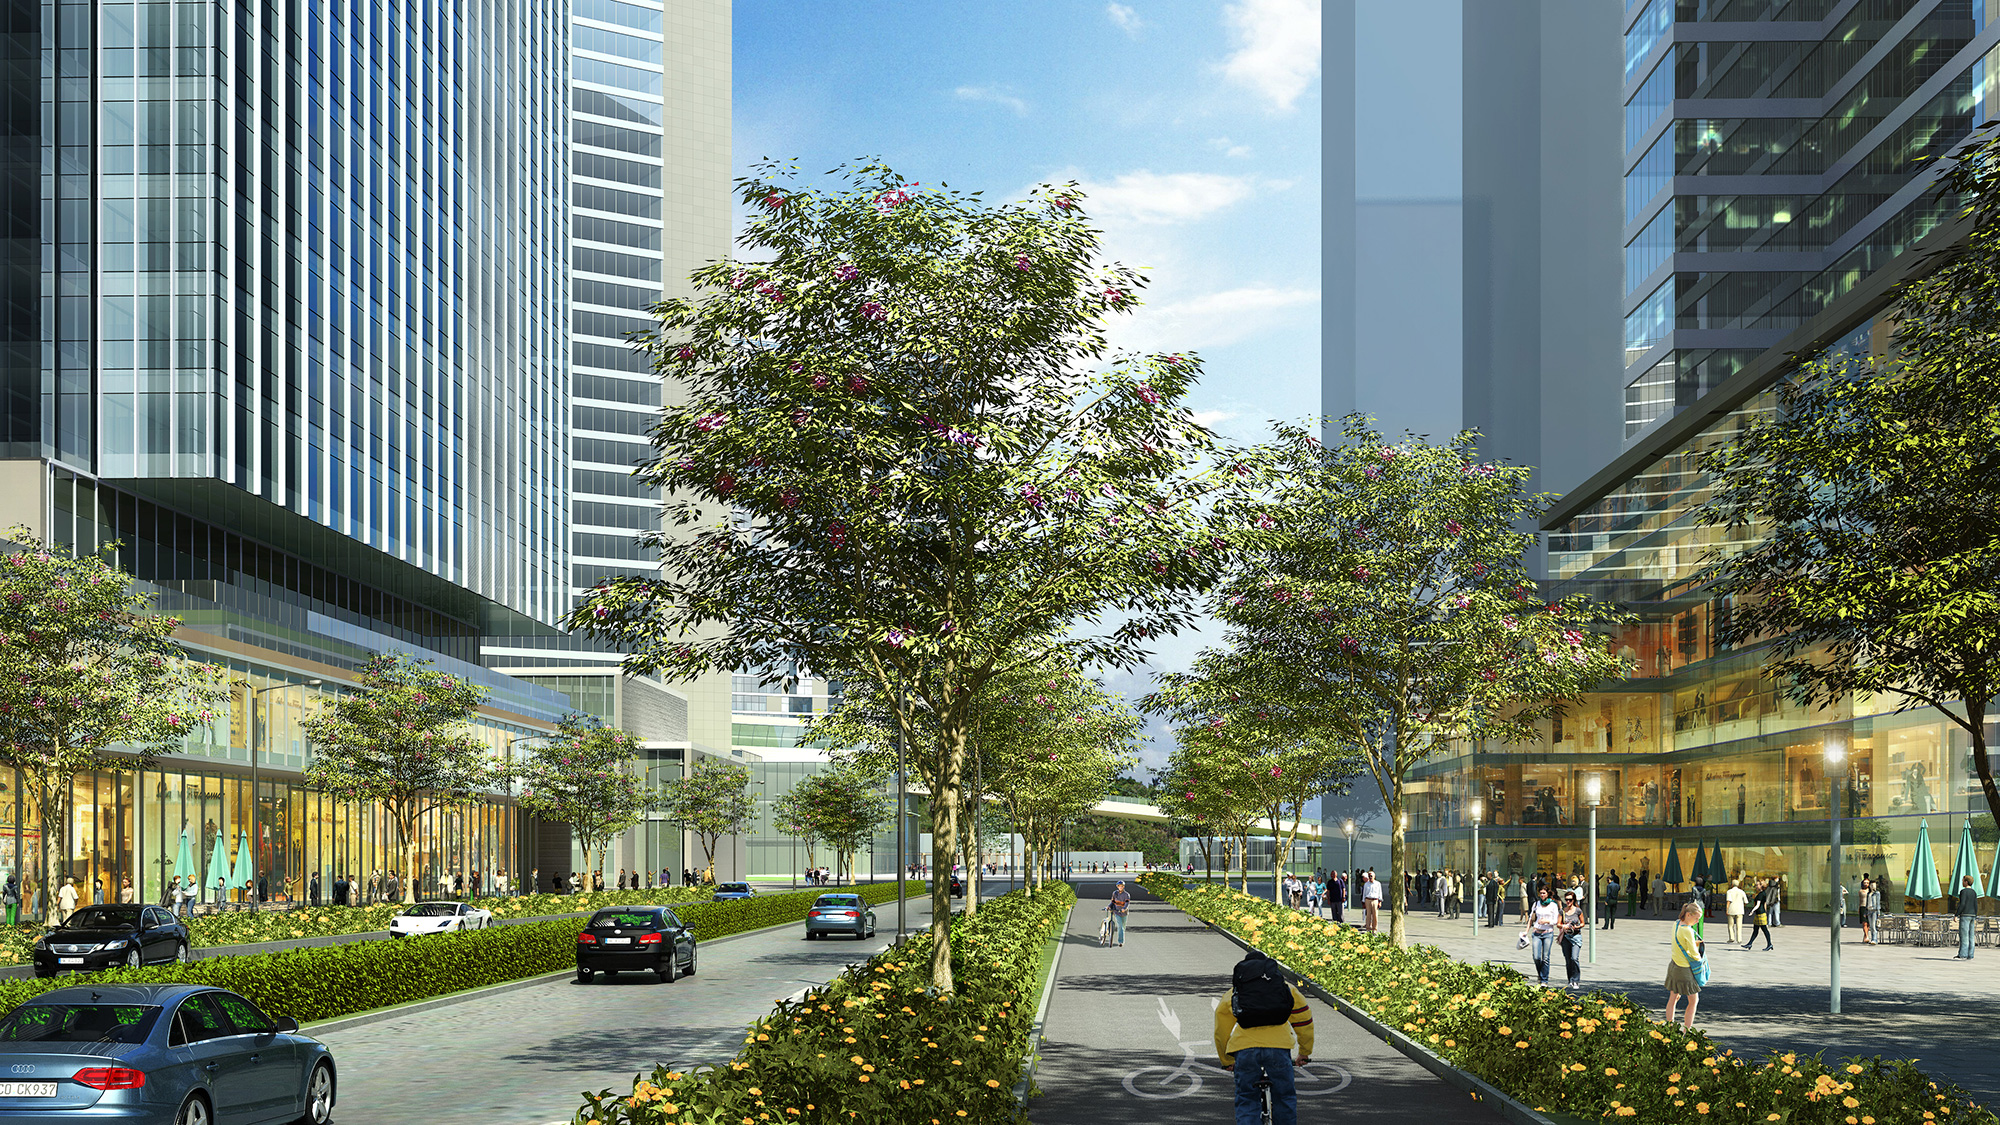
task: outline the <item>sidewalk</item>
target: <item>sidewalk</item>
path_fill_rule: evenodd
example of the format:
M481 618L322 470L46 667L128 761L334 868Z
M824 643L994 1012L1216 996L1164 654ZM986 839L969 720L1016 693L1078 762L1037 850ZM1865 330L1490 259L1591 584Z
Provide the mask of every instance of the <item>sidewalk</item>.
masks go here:
M1214 1008L1228 988L1230 971L1242 955L1238 946L1127 881L1134 895L1125 947L1103 948L1096 938L1113 882L1095 879L1078 885L1080 900L1066 935L1035 1082L1043 1092L1028 1108L1036 1125L1103 1125L1107 1122L1143 1121L1151 1125L1215 1125L1232 1120L1233 1076L1216 1069L1212 1041ZM1300 1078L1300 1122L1420 1123L1444 1120L1472 1125L1497 1125L1501 1118L1317 1001L1310 1000L1316 1027L1315 1082Z
M1866 946L1854 926L1842 930L1842 1016L1828 1015L1830 942L1823 914L1814 924L1800 925L1789 911L1786 925L1773 930L1773 952L1730 944L1725 919L1713 916L1704 926L1714 979L1703 991L1696 1023L1741 1055L1755 1057L1773 1049L1824 1054L1829 1060L1850 1055L1914 1059L1934 1077L1958 1083L1987 1105L2000 1105L2000 1054L1990 1048L1995 1006L2000 999L2000 951L1982 948L1971 963L1955 960L1956 947ZM1619 917L1613 930L1597 930L1597 964L1583 964L1584 985L1624 991L1657 1016L1665 1004L1664 977L1670 954L1671 922L1647 918L1644 910L1635 918ZM1535 971L1528 951L1514 948L1520 922L1510 914L1499 929L1481 927L1474 938L1470 913L1455 922L1437 918L1434 908L1414 907L1406 919L1408 940L1438 947L1462 959L1510 964L1533 981ZM1551 980L1560 986L1565 971L1559 951L1552 961Z

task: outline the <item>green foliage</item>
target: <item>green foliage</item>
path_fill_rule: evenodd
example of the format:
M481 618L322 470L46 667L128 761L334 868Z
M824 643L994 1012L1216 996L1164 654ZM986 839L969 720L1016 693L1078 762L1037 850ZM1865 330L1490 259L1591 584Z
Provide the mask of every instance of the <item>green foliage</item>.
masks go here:
M133 591L131 576L98 557L77 557L38 542L24 528L13 528L8 536L24 546L0 559L0 765L16 768L44 840L67 839L73 777L80 772L140 770L202 725L213 723L228 694L222 669L192 659L171 637L181 619L154 614L152 596ZM44 887L51 892L61 883L62 850L50 846L45 851ZM105 753L114 744L121 749L118 758Z
M866 775L845 762L829 772L816 773L805 778L774 805L774 816L780 830L808 840L808 859L810 864L812 841L828 843L840 859L837 865L851 874L853 855L872 841L885 825L892 823L892 815L878 779Z
M1042 950L1075 902L1074 893L1065 884L1053 884L1031 898L1024 890L990 901L977 915L952 922L955 992L940 994L928 984L929 934L918 936L849 970L827 987L783 1003L748 1029L743 1050L728 1065L699 1067L686 1073L659 1068L628 1090L590 1095L573 1120L580 1125L734 1124L743 1120L797 1121L817 1125L861 1120L876 1125L928 1125L935 1120L1015 1125L1021 1116L1012 1094L1026 1058Z
M899 685L898 725L927 713L940 731L935 744L917 743L909 764L937 800L933 861L943 871L956 858L972 699L996 674L1055 650L1088 665L1132 666L1153 638L1192 624L1195 596L1210 584L1223 557L1205 500L1223 481L1202 471L1214 441L1183 403L1200 366L1191 355L1109 355L1102 321L1136 306L1137 272L1102 262L1076 186L1039 188L1028 202L995 206L966 193L916 187L879 164L847 169L845 187L813 191L772 166L739 187L753 218L741 236L746 260L716 263L693 274L697 296L658 305L660 330L645 339L657 366L685 392L652 431L657 457L639 476L666 496L667 529L641 537L661 554L662 578L617 578L587 595L570 621L628 653L627 666L681 680L715 670L798 668L856 671L875 683ZM936 892L934 984L950 987L949 899Z
M1081 816L1069 825L1063 843L1071 851L1131 851L1141 853L1145 861L1157 864L1177 863L1179 853L1177 837L1161 825L1118 817L1094 815Z
M243 993L273 1015L287 1015L305 1023L433 997L574 967L575 937L586 919L573 917L480 930L389 941L366 941L272 953L217 957L188 963L39 979L0 981L0 1014L43 992L84 983L199 983ZM676 913L704 940L801 920L819 892L810 891L720 902L672 902ZM872 903L892 901L897 891L893 882L855 888ZM626 892L626 904L671 901L666 895Z
M1851 1119L1886 1125L1925 1125L1937 1119L1969 1125L2000 1125L2000 1119L1954 1086L1931 1079L1909 1062L1867 1058L1827 1061L1818 1053L1776 1052L1759 1061L1742 1059L1701 1032L1651 1021L1648 1007L1623 994L1601 991L1580 995L1537 987L1505 965L1461 963L1429 945L1410 948L1224 888L1185 882L1177 876L1149 872L1138 882L1196 918L1230 931L1439 1056L1531 1106L1589 1120L1630 1118L1639 1122L1780 1121L1792 1125L1843 1125Z
M356 672L365 690L338 697L303 724L315 751L304 772L305 785L347 800L376 802L383 810L402 849L405 902L415 902L418 864L415 825L430 811L469 802L502 780L502 773L468 723L473 711L487 696L484 688L404 654L376 654Z
M1187 725L1208 728L1230 746L1346 747L1359 752L1391 816L1391 940L1403 940L1404 789L1411 770L1466 740L1525 741L1566 701L1620 670L1597 629L1627 617L1582 595L1544 604L1523 564L1536 536L1527 531L1553 497L1527 492L1530 468L1478 461L1477 434L1465 431L1441 446L1413 434L1393 443L1358 414L1345 419L1342 445L1325 447L1309 428L1280 423L1273 443L1245 453L1238 470L1260 486L1257 498L1226 508L1246 553L1210 602L1226 629L1227 648L1203 652L1189 673L1168 676L1149 704Z
M754 801L748 794L750 775L748 768L720 759L702 756L684 776L668 783L662 804L669 816L695 833L703 847L709 871L713 868L715 851L719 838L739 831L754 813Z
M634 772L631 761L637 742L635 734L604 726L591 716L573 713L562 719L556 736L546 744L534 747L521 768L519 805L540 818L567 824L583 853L583 870L595 871L590 859L617 835L636 824L661 803L644 778Z

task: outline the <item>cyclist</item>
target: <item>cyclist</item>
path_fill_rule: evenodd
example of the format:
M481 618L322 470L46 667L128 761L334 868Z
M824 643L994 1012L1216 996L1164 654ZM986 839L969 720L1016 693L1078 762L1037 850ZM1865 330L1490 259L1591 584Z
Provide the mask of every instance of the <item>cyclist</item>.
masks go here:
M1273 1100L1272 1125L1297 1125L1297 1103L1292 1046L1297 1040L1296 1066L1310 1062L1314 1041L1313 1019L1305 998L1286 979L1280 966L1260 951L1252 950L1233 970L1231 990L1215 1010L1215 1045L1220 1066L1235 1073L1235 1110L1237 1125L1259 1125L1263 1109L1257 1087L1260 1077L1268 1080Z

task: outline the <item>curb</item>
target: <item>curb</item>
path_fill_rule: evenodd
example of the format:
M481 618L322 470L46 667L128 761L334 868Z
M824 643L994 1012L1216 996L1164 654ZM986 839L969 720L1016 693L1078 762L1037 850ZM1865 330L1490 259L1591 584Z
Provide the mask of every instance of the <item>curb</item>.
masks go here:
M300 1033L310 1036L335 1033L407 1015L521 989L575 975L573 967L519 979L332 1018L300 1026ZM702 945L719 945L738 939L796 925L800 921L787 921L702 941Z
M1301 991L1317 996L1335 1007L1342 1015L1384 1041L1449 1085L1475 1096L1513 1125L1561 1125L1557 1120L1533 1109L1486 1081L1449 1063L1400 1031L1384 1025L1345 999L1322 988L1284 962L1277 962L1296 979ZM1251 944L1229 930L1204 921L1204 925L1247 951L1253 948Z
M1039 1063L1039 1049L1043 1039L1047 1015L1053 998L1062 952L1067 943L1068 927L1075 908L1074 903L1065 913L1058 931L1057 947L1043 985L1042 993L1029 1039L1024 1072L1013 1091L1016 1104L1026 1108L1033 1088L1032 1080Z

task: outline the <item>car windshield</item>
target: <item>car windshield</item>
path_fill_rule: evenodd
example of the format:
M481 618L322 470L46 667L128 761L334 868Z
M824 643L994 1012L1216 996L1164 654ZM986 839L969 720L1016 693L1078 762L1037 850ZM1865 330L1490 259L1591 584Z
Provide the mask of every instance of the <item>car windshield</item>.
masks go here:
M746 894L751 893L748 883L722 883L717 885L715 893L729 893Z
M150 1032L161 1010L155 1006L99 1004L48 1004L23 1004L0 1021L0 1042L60 1042L83 1043L106 1042L134 1043L143 1041Z
M858 896L848 895L826 895L819 898L815 903L815 907L857 907L861 905Z
M455 916L458 911L457 905L452 903L419 903L408 908L402 914L407 917L432 917Z
M96 906L79 909L63 924L67 928L85 929L96 928L139 928L142 909L136 906Z
M660 917L657 913L644 911L625 911L609 910L600 912L592 918L589 924L590 928L615 928L654 929L660 925Z

